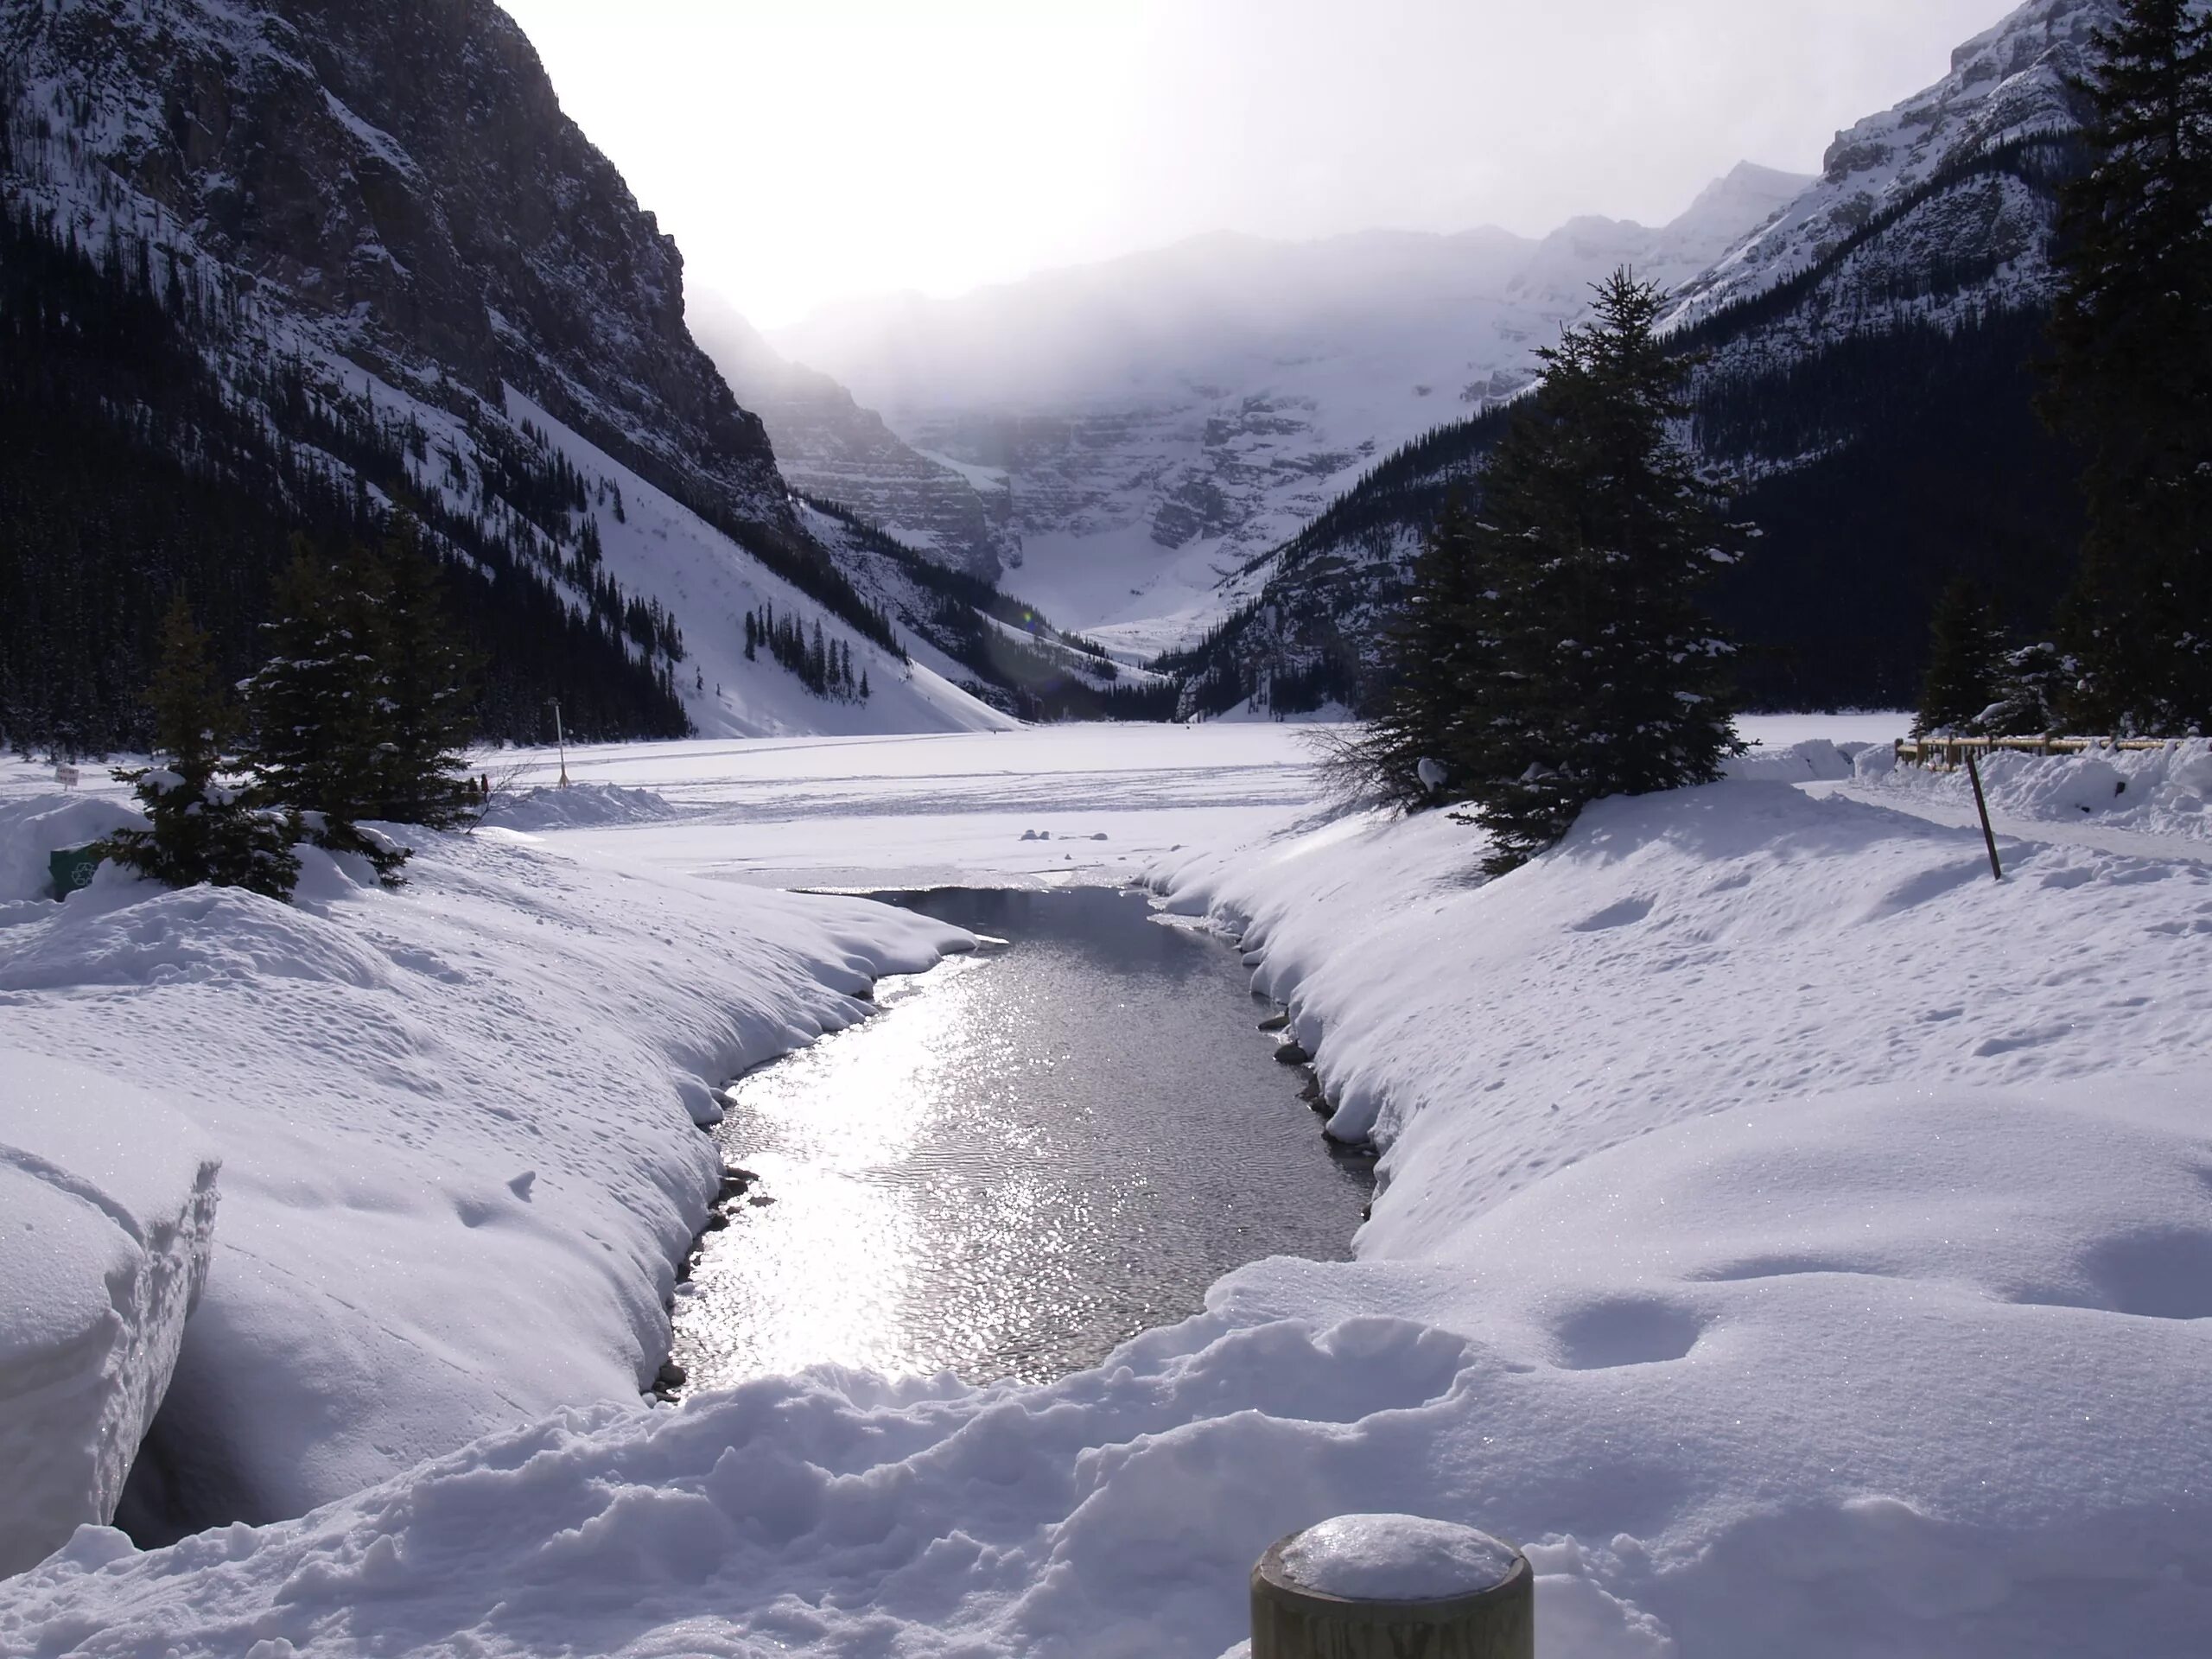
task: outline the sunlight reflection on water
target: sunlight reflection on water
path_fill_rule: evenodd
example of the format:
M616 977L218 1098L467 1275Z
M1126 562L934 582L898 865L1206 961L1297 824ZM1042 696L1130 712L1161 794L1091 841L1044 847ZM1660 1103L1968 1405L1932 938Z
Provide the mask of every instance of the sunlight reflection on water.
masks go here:
M1296 1094L1297 1074L1274 1063L1236 957L1219 942L1154 920L1141 895L1077 888L1056 893L947 892L899 896L915 908L1013 941L1003 953L950 960L928 975L881 982L880 1015L741 1079L719 1136L728 1161L757 1172L767 1205L738 1204L728 1229L709 1236L690 1296L678 1298L676 1355L696 1389L827 1362L889 1371L1044 1379L1094 1362L1135 1332L1197 1312L1211 1281L1234 1266L1273 1253L1342 1259L1370 1185L1365 1164L1332 1156Z

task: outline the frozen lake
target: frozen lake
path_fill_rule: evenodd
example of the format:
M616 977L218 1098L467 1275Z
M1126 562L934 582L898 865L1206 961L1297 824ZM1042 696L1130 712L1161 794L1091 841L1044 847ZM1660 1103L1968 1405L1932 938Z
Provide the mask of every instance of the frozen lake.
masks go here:
M1094 1363L1137 1332L1199 1311L1207 1286L1230 1268L1271 1254L1343 1260L1372 1184L1368 1164L1329 1150L1297 1092L1302 1072L1278 1064L1236 955L1216 938L1155 918L1142 895L1090 887L1053 891L948 890L898 896L899 902L1010 944L878 987L884 1014L742 1078L719 1135L728 1162L758 1173L766 1205L738 1202L728 1229L709 1235L690 1294L677 1298L675 1353L696 1391L825 1361L899 1372L1043 1380Z

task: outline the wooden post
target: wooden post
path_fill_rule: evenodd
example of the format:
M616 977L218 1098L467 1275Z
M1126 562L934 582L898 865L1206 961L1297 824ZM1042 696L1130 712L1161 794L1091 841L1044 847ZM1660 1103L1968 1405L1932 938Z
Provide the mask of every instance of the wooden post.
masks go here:
M1967 756L1967 765L1993 878L2001 882L2002 870L1981 782L1973 755L1970 751Z
M1533 1571L1521 1552L1472 1529L1403 1516L1353 1516L1337 1518L1281 1540L1261 1558L1251 1576L1252 1659L1535 1659ZM1332 1539L1351 1550L1332 1554Z

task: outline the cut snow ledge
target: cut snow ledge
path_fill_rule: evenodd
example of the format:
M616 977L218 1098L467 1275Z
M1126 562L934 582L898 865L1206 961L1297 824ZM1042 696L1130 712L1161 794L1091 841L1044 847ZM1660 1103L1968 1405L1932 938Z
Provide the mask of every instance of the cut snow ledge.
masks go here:
M1348 1600L1402 1602L1437 1600L1481 1594L1497 1588L1511 1577L1521 1558L1517 1550L1483 1532L1461 1525L1403 1514L1357 1514L1333 1517L1297 1534L1281 1547L1280 1560L1285 1580L1299 1589Z
M219 1160L197 1131L148 1093L80 1066L13 1050L0 1052L0 1576L26 1569L68 1541L79 1523L109 1522L133 1459L169 1383L188 1316L206 1280L212 1244Z

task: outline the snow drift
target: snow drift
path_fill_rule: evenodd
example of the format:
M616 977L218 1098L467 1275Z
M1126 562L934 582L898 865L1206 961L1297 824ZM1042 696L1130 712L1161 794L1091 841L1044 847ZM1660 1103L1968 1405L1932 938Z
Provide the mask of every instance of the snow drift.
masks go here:
M605 1405L509 1429L291 1523L210 1534L147 1554L95 1529L0 1595L0 1645L179 1655L392 1652L1095 1656L1220 1654L1244 1632L1245 1574L1275 1537L1333 1514L1410 1513L1467 1523L1523 1544L1537 1567L1541 1651L1549 1656L2191 1654L2212 1614L2212 1453L2197 1428L2212 1410L2211 869L2065 846L2024 847L2003 887L1986 880L1977 834L1771 784L1732 783L1593 809L1566 846L1498 882L1477 880L1474 833L1443 817L1349 818L1160 869L1172 906L1237 929L1353 1128L1382 1143L1385 1185L1352 1264L1262 1262L1222 1281L1199 1318L1136 1338L1100 1368L1036 1389L816 1371L650 1412Z
M168 1385L189 1313L206 1280L213 1235L219 1161L207 1141L145 1090L61 1060L0 1048L0 1464L8 1470L8 1499L0 1504L0 1575L30 1566L66 1541L79 1522L105 1523L114 1513L129 1468Z
M2075 754L2041 756L2011 751L1993 752L1978 761L1990 810L2012 818L2054 823L2088 823L2151 835L2202 839L2212 838L2212 742L2200 737L2146 750L2098 749ZM1966 772L1892 764L1885 752L1860 755L1857 779L1893 794L1900 802L1925 801L1972 809L1971 785Z
M885 906L630 873L561 858L509 833L414 835L407 887L385 892L365 866L307 849L296 906L227 889L166 890L109 868L69 899L0 905L0 996L12 1046L156 1086L191 1127L170 1136L180 1147L209 1145L223 1160L223 1223L208 1281L129 1502L143 1536L214 1521L293 1516L494 1431L575 1402L636 1400L665 1351L673 1272L716 1188L719 1158L693 1122L715 1115L709 1088L753 1064L864 1015L874 977L928 966L958 931ZM50 819L35 801L13 810L33 825Z

